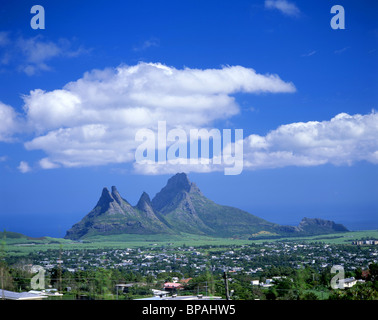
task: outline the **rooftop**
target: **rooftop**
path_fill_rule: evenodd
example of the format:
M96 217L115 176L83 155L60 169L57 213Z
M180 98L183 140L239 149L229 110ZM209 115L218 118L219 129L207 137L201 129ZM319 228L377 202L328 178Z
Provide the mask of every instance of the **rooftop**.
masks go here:
M21 293L5 290L0 289L0 298L1 300L4 296L4 299L9 300L40 300L44 298L46 298L48 297L43 295L25 292L21 292Z

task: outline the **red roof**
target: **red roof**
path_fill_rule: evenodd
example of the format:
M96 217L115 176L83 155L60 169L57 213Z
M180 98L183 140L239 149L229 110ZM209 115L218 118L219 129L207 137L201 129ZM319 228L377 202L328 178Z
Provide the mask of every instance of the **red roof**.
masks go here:
M362 278L367 278L369 276L370 272L370 270L362 270L362 275L361 273Z
M193 278L188 278L186 279L181 279L180 282L186 284Z

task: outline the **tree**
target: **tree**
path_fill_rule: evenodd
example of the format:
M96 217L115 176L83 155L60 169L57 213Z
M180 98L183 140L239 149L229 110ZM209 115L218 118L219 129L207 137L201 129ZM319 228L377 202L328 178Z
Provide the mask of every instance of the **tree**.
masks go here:
M278 295L278 294L275 288L274 287L270 287L267 293L266 294L266 299L269 300L276 300L276 299Z
M14 290L14 281L12 276L9 271L9 268L4 264L0 264L0 289L7 290ZM1 295L0 298L1 300Z
M155 277L153 275L149 274L146 276L146 280L147 284L151 284L154 283L155 279Z
M319 300L317 295L313 292L307 292L303 294L298 298L301 300Z
M369 265L369 275L368 280L374 282L378 281L378 263L373 263Z
M265 296L264 295L260 287L258 286L252 286L252 292L251 299L257 300L256 299L260 300L264 299Z
M282 297L290 295L291 296L293 296L293 291L294 285L292 280L288 278L282 278L278 280L275 280L275 287L278 297Z
M98 290L101 295L102 293L103 298L105 298L111 293L112 287L111 275L111 270L109 270L102 268L100 268L96 271L95 276L95 286Z
M0 289L7 290L13 289L13 279L10 273L9 274L9 269L5 261L6 255L6 233L4 229L3 239L1 243L0 250Z
M378 291L377 289L372 282L368 282L364 283L359 283L355 285L351 288L349 288L342 290L339 289L334 291L330 296L329 299L332 300L377 300L378 298Z

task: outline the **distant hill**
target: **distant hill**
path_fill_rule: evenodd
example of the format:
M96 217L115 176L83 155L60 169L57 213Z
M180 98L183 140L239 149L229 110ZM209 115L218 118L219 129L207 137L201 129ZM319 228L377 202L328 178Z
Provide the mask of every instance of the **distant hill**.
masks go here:
M316 218L306 218L305 216L297 226L279 226L279 233L284 233L288 235L313 235L333 233L341 232L345 232L350 231L346 227L341 224L337 224L333 221Z
M122 198L115 187L111 187L111 193L107 188L103 189L101 196L95 207L79 222L66 232L65 238L75 240L95 235L126 234L177 234L184 233L223 237L238 237L247 238L257 234L271 235L275 236L286 235L320 234L347 231L346 227L327 220L304 218L297 227L279 225L265 220L240 209L228 206L220 205L205 197L195 183L190 182L185 173L178 173L169 179L166 186L151 200L147 193L142 194L136 206L132 206L127 200Z
M20 233L7 231L0 231L0 240L5 239L18 239L35 240L42 240L46 238L44 237L30 237L26 235Z

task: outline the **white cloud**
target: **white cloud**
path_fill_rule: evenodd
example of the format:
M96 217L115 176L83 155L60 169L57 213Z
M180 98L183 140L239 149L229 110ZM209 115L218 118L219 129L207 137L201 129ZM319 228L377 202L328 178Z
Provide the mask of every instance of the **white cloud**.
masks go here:
M7 142L11 141L13 136L16 132L20 130L20 121L17 114L12 107L5 104L0 101L0 141Z
M62 54L62 49L56 43L49 41L44 41L41 35L35 37L26 39L22 38L18 38L17 45L24 55L29 63L38 64L42 63L54 57L58 56Z
M64 39L60 39L56 42L50 41L41 35L29 38L20 37L16 38L12 37L9 32L0 32L0 47L5 47L0 58L0 63L13 71L13 68L30 76L43 71L49 71L53 69L50 64L51 60L58 58L71 58L88 52L88 50L82 47L74 48L70 40Z
M244 155L243 170L252 170L280 168L290 166L308 167L326 164L341 165L351 165L360 161L365 161L378 165L378 114L374 112L364 115L349 115L341 112L329 121L314 121L294 123L283 125L263 136L252 134L244 139ZM206 172L223 171L227 165L201 164L186 164L185 158L177 164L167 163L135 163L134 168L138 173L147 174L171 174L177 172Z
M133 47L133 51L142 51L147 49L151 47L158 47L160 44L160 40L157 38L153 37L145 41L140 45L139 45Z
M266 0L265 3L265 8L270 9L274 9L278 10L284 14L290 16L299 16L301 12L300 11L298 7L293 3L286 0Z
M251 135L245 139L244 167L252 169L267 168L273 168L289 166L311 166L324 164L328 163L336 165L350 165L358 161L367 161L378 165L378 113L372 112L371 114L363 115L358 114L354 115L349 115L345 113L339 114L330 120L321 122L315 121L294 123L281 126L270 132L265 136Z
M21 161L18 167L18 170L22 173L27 173L31 171L31 168L27 162L23 161Z
M52 169L57 168L60 166L52 162L47 158L44 158L39 161L39 163L40 167L44 169Z
M311 51L307 53L300 55L303 57L309 57L317 53L317 52L318 51L314 50L312 51Z
M69 83L61 89L46 92L37 88L24 97L24 119L10 107L0 102L0 141L10 141L13 135L21 130L32 134L32 138L24 144L27 150L43 150L47 155L38 162L41 169L105 165L113 163L135 163L135 150L140 143L135 141L135 133L142 128L149 128L156 133L158 121L166 121L167 129L180 128L186 131L193 128L211 128L214 121L230 118L241 111L232 94L238 92L261 93L295 92L293 83L283 81L276 75L261 75L251 69L239 66L226 66L219 69L178 69L157 63L140 63L134 66L121 66L115 69L94 70L85 74L81 79ZM292 123L280 126L264 136L253 134L244 139L244 170L293 166L313 166L325 164L349 165L362 160L378 165L378 114L374 112L365 115L340 113L330 120ZM143 174L171 173L182 171L210 172L223 170L226 165L189 165L183 160L175 164L169 163L164 165L155 163L146 165L134 164L135 170ZM30 171L28 163L22 161L18 169L22 172Z
M178 69L157 63L140 63L134 66L121 66L115 69L94 70L85 74L81 79L69 83L61 89L48 92L39 89L31 91L29 95L24 96L26 119L28 130L34 130L36 137L24 144L29 151L39 149L45 151L48 157L40 164L42 168L46 168L51 164L68 167L98 165L130 162L134 161L134 152L139 143L134 140L137 129L148 128L156 131L158 121L167 121L167 129L178 127L185 129L208 127L215 120L226 119L239 113L240 109L231 94L238 92L258 93L263 92L277 93L282 92L295 92L295 86L291 83L285 82L276 75L261 75L251 69L239 66L226 66L219 69Z

